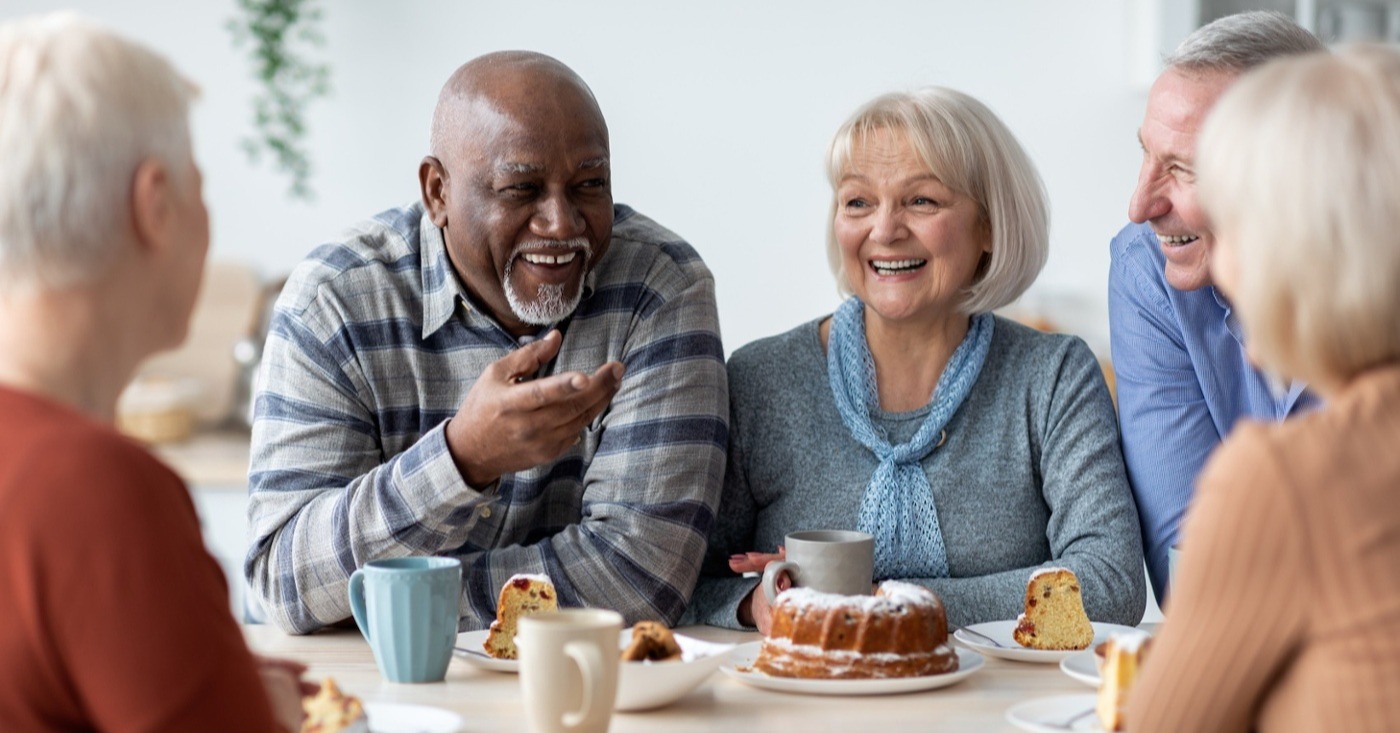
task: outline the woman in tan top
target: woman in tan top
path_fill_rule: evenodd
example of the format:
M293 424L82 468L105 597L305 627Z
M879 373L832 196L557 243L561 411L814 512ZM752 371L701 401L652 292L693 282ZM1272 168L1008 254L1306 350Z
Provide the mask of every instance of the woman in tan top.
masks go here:
M1168 615L1130 700L1127 720L1130 731L1395 731L1400 725L1400 450L1400 215L1400 53L1379 47L1360 47L1335 55L1313 55L1274 62L1246 76L1222 98L1203 132L1198 150L1200 195L1219 235L1211 272L1245 326L1252 361L1280 377L1304 379L1327 400L1321 411L1280 425L1245 424L1232 433L1205 469L1183 533L1183 548Z

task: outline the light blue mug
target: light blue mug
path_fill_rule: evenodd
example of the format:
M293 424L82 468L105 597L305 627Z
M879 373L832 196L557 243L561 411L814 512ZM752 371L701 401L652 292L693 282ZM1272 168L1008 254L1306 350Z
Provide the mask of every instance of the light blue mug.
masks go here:
M349 600L356 623L371 647L380 670L389 681L413 683L444 680L457 634L461 585L461 564L457 559L438 557L404 557L371 561L351 575L348 590Z

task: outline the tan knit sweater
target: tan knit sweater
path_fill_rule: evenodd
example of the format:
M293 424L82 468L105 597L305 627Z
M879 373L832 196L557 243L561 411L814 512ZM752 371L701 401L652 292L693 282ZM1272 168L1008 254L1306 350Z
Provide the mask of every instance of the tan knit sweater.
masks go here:
M1131 698L1127 717L1128 731L1400 731L1400 365L1364 373L1319 412L1278 425L1247 424L1237 428L1205 468L1183 532L1183 552L1165 622Z

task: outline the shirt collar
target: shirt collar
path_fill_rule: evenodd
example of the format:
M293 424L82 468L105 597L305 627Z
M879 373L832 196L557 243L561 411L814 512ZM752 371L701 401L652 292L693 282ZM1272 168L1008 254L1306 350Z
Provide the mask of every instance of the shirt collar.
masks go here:
M429 214L425 211L420 222L420 235L423 306L422 338L426 340L449 321L459 307L469 322L478 319L493 326L504 334L508 334L492 316L472 303L448 256L442 230L430 220ZM585 276L579 308L592 297L596 288L598 267L594 266ZM534 336L518 339L523 343L532 340ZM540 329L539 336L546 332L550 327Z

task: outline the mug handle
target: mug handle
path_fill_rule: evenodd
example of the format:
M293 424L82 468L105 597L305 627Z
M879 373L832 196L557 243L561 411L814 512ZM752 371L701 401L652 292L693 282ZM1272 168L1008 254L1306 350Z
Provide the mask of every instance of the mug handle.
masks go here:
M761 584L764 592L769 602L775 601L779 593L776 586L776 581L779 573L785 571L791 574L798 569L798 565L793 562L784 560L769 563L765 568Z
M594 701L595 694L602 691L596 681L601 679L604 673L602 654L596 645L577 641L566 643L563 650L565 654L571 658L579 668L582 680L582 703L579 710L565 713L562 719L564 727L571 730L582 726L589 721L593 714L595 706L600 708L609 701Z
M352 613L357 625L365 638L372 643L367 616L364 597L364 571L358 568L351 575L348 586L348 597Z

